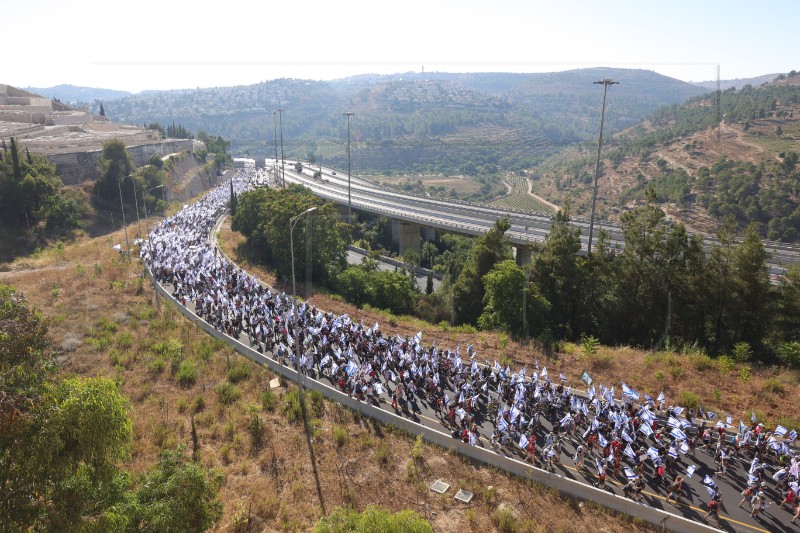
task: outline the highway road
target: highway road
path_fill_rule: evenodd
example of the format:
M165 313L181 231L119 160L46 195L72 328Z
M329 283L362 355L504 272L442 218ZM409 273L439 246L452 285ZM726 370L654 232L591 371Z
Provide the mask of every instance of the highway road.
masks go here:
M520 244L545 241L552 223L550 216L522 213L474 203L450 201L403 193L380 187L353 176L351 180L351 204L356 209L434 228L469 235L483 235L492 227L498 218L509 217L512 226L507 235L512 244ZM299 173L294 170L294 161L287 161L285 170L286 182L304 185L321 197L347 206L348 198L347 175L334 169L303 163L304 171ZM772 255L769 264L773 280L784 271L786 266L800 262L800 246L766 241L764 246ZM609 233L611 246L621 248L625 245L621 226L596 221L594 244L600 229ZM588 221L575 219L571 222L581 229L582 250L584 254L588 246ZM710 237L704 237L705 246L709 250L715 239ZM321 169L322 175L320 179L312 178L313 172Z
M716 468L711 451L705 451L698 448L694 455L679 454L675 475L683 475L686 481L683 497L684 503L677 505L665 502L667 494L666 486L655 485L652 481L654 469L649 460L644 476L647 481L643 504L653 506L695 520L701 520L709 495L702 482L707 475L712 477L723 497L722 528L727 531L746 532L761 532L790 531L794 529L789 523L791 515L788 511L777 507L776 503L781 501L782 495L777 492L771 478L774 468L767 469L768 488L766 492L771 505L764 514L757 518L751 518L748 511L738 508L740 493L747 484L750 457L733 459L725 478L715 474ZM596 480L597 470L591 457L586 460L587 468L580 471L576 469L572 457L579 438L586 426L577 430L574 438L565 440L561 462L552 468L552 475L566 477L592 483ZM400 401L398 413L414 422L439 431L450 432L448 424L437 415L435 408L427 399L417 399L413 401ZM488 414L487 406L481 402L476 410L480 437L476 445L491 449L490 437L494 429L494 416ZM542 424L536 431L537 449L541 449L546 436L552 429L554 423L561 419L559 414L541 417ZM524 459L524 454L518 446L517 437L495 451L509 457ZM622 497L622 487L626 481L623 473L615 478L609 474L607 490ZM393 410L388 392L371 400L375 409ZM314 374L307 377L331 387L336 387L326 376ZM692 464L697 468L692 477L687 477L687 468ZM446 387L451 398L457 397L450 382ZM247 335L241 335L238 340L243 343L248 344ZM535 468L542 465L532 466L520 464L520 468ZM194 312L191 302L186 307ZM393 388L394 384L386 383L387 388ZM622 463L630 465L630 460ZM649 446L653 441L646 440Z

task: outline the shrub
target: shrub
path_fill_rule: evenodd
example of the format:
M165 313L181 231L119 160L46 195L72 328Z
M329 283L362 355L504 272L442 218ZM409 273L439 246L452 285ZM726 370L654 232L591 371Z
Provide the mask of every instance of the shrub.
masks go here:
M196 396L192 403L192 411L195 413L199 412L205 409L205 401L204 396L200 395Z
M731 356L735 361L741 363L749 361L752 355L752 350L750 346L747 342L742 341L734 345L733 350Z
M196 366L193 360L187 359L180 363L176 376L178 383L183 386L191 386L195 384L197 377L197 373Z
M778 394L785 394L785 387L783 383L778 379L773 377L765 380L761 388L766 392Z
M315 417L319 418L323 417L325 412L324 395L320 392L316 390L312 390L310 395L311 397L311 406L312 412Z
M297 390L292 390L285 395L282 410L287 419L291 424L302 420L303 414L303 410L300 403L299 394Z
M711 357L699 349L698 351L693 351L688 354L688 359L691 365L697 370L701 372L713 369L715 365Z
M348 434L346 430L342 427L338 427L333 430L333 440L336 446L340 448L347 442L348 438Z
M117 347L124 350L130 348L133 344L134 337L132 332L127 331L123 331L118 334L116 338L116 343Z
M782 363L790 367L796 368L796 367L800 366L800 342L794 341L792 342L786 342L779 344L776 351L778 356Z
M261 399L262 407L265 411L270 412L274 412L277 405L277 396L270 390L266 390L261 393Z
M747 383L749 381L750 377L751 367L749 366L743 366L739 371L739 380L743 382L743 383Z
M384 442L380 442L375 449L375 457L381 465L385 465L388 463L389 455L389 449L388 445Z
M215 391L218 396L218 400L224 405L229 405L238 401L241 396L240 390L234 385L225 381L215 387Z
M235 384L249 377L250 373L250 367L245 361L241 360L235 360L230 366L227 373L227 377L230 382Z
M581 353L587 357L593 357L601 345L599 339L593 336L589 336L583 338L581 342Z
M690 391L682 391L679 395L679 405L683 406L683 407L696 409L698 407L700 398L698 394Z
M160 357L155 357L148 365L148 371L155 375L161 374L166 367L166 362Z
M502 533L515 533L517 526L517 519L513 512L506 508L499 508L492 514L492 518L498 530Z
M735 361L730 357L726 355L721 355L718 359L718 366L721 373L730 373L735 367Z

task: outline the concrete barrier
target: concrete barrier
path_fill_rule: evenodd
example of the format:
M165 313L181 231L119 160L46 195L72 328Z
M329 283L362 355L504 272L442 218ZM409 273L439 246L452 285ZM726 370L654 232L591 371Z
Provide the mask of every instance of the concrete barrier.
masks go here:
M425 441L456 452L481 463L495 467L516 476L522 477L554 488L574 498L591 501L608 508L646 521L665 530L687 533L719 531L704 524L601 490L588 484L540 469L513 458L506 457L487 449L465 443L433 428L429 428L390 412L359 401L319 381L304 376L303 387L318 391L331 400L385 424L394 426L409 433L421 435ZM154 279L148 270L148 275L155 290L168 301L174 304L180 313L210 335L231 345L237 352L262 365L266 366L272 371L290 380L297 382L299 377L298 372L277 362L243 343L215 329L186 307L175 300L171 294Z

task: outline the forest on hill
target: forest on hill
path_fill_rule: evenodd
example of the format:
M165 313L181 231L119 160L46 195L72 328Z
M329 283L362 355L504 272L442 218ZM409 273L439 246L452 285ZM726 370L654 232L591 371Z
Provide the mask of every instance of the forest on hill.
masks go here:
M692 98L681 104L671 105L657 110L639 125L612 136L604 147L599 194L601 217L616 218L632 207L653 200L672 212L677 219L692 222L702 219L706 222L695 229L712 233L727 218L733 218L739 231L752 223L762 237L777 241L796 242L800 231L800 171L797 165L800 154L800 122L795 116L800 104L800 76L793 71L759 87L748 85ZM582 151L577 150L536 171L536 188L547 190L559 200L570 199L581 214L590 198L590 190L596 162L595 150L587 145Z
M329 165L342 167L346 162L347 121L340 115L347 111L354 112L352 127L353 156L360 172L428 172L461 173L478 177L492 176L501 170L514 172L526 169L561 147L595 136L602 95L591 81L610 76L622 82L615 96L618 105L606 115L607 127L614 129L629 127L662 106L672 104L705 93L705 89L649 71L602 68L543 74L485 73L481 74L411 73L383 76L366 75L331 81L280 79L252 85L191 90L151 92L109 102L104 106L110 120L139 124L176 122L193 131L210 131L231 141L234 154L274 157L276 130L281 129L286 157L311 158ZM285 110L279 118L272 113L278 108Z

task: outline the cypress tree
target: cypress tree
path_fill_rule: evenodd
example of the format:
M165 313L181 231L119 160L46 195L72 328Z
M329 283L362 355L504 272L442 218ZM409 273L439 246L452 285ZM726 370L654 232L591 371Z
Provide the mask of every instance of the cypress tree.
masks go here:
M99 113L100 116L105 117L105 112L103 104L101 102L100 106Z
M11 137L11 150L13 173L14 177L16 181L21 181L21 171L19 163L19 156L17 146L14 137Z

